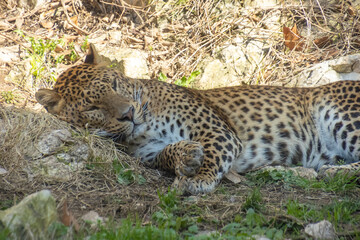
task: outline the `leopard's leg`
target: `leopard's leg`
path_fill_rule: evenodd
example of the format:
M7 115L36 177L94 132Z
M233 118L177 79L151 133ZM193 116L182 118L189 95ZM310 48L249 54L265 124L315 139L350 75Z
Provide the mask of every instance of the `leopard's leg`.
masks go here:
M173 186L182 192L187 192L194 194L203 193L213 191L215 187L231 167L234 160L239 157L242 150L241 141L237 138L235 134L223 128L221 129L215 127L213 131L205 133L206 137L196 138L180 141L166 146L152 158L148 159L143 159L144 163L153 168L163 169L175 173L176 177Z
M360 167L360 108L359 101L360 81L344 81L328 85L318 88L314 88L308 97L312 103L312 117L318 130L319 142L317 147L321 158L319 164L319 176L333 176L340 171L358 174ZM344 161L343 165L339 165L338 158Z
M242 150L242 145L240 140L236 136L236 135L228 131L215 131L210 133L208 133L206 138L195 139L200 142L204 148L204 157L203 162L196 174L193 176L178 175L173 183L173 187L183 192L194 194L204 193L213 191L222 178L231 168L233 161L238 158Z
M319 170L319 171L318 175L321 177L327 177L325 176L334 177L338 172L342 171L345 174L355 175L360 176L360 161L358 162L342 165L323 165Z
M188 140L184 140L175 143L167 145L155 158L151 163L151 167L157 168L173 172L179 177L184 176L190 177L196 175L196 174L203 162L204 156L204 149L202 145L198 142Z

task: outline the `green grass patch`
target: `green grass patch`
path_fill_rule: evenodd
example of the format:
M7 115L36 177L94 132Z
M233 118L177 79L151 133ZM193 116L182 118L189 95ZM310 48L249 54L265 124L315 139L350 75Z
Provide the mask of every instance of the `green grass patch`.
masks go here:
M266 184L284 184L285 188L290 188L296 186L300 187L307 190L319 189L328 192L340 193L345 194L359 188L357 181L359 180L359 177L351 174L340 171L333 177L326 177L322 179L308 179L303 177L297 176L290 170L286 171L280 170L263 170L247 174L246 176L251 182L253 184L257 186L263 186Z

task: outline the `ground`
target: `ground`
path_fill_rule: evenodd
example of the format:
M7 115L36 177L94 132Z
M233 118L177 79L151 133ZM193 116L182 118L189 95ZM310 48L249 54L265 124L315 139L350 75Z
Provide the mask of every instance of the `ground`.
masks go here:
M0 145L0 167L5 167L11 174L3 175L0 189L1 209L8 208L29 194L45 188L50 189L56 198L60 215L66 198L68 207L78 221L83 214L93 210L117 223L124 222L127 217L133 223L140 221L142 227L151 226L158 230L173 229L177 238L198 237L203 234L213 234L215 239L221 239L215 231L219 231L223 238L260 235L265 235L275 239L305 239L304 229L307 224L327 219L333 224L340 239L360 239L360 196L359 180L350 176L338 176L333 179L320 179L308 180L296 177L287 172L256 172L237 177L242 181L237 183L224 179L214 192L199 196L178 196L168 189L175 177L160 171L148 169L119 151L110 159L100 159L102 148L115 148L113 143L103 141L80 133L80 138L91 143L97 151L86 169L76 174L75 181L55 182L38 176L29 181L29 176L23 167L27 160L16 152L20 142ZM30 114L33 119L48 123L47 130L60 126L57 120L41 111L34 98L37 87L53 84L53 79L61 70L81 60L87 50L80 48L90 39L116 46L138 48L158 53L149 62L153 78L164 72L170 82L193 73L199 59L214 52L215 48L237 34L235 25L227 24L228 16L218 19L217 28L211 29L212 34L208 34L208 25L200 20L203 16L195 11L204 7L196 3L192 12L192 2L179 3L171 12L153 12L150 7L143 10L127 5L119 6L100 4L87 5L84 1L63 1L76 28L66 22L67 17L60 1L54 1L31 10L22 9L27 13L21 16L21 8L14 9L15 4L10 1L0 4L0 54L3 47L19 46L21 54L16 52L11 61L0 61L0 120L5 118L4 112L14 120L18 118L17 112L23 115ZM309 53L290 52L283 43L283 35L279 34L274 44L275 54L271 56L279 67L263 74L267 76L262 83L271 83L284 80L289 71L297 72L304 67L326 59L320 52L311 52L312 58L305 58ZM22 61L29 61L31 74L25 81L5 81L5 77ZM359 52L358 48L343 48L339 39L335 39L331 52L337 51L333 58L340 55ZM110 31L122 32L121 42L113 43L105 35ZM89 230L84 227L74 238L88 234L99 234L102 230ZM156 23L162 16L172 20L162 30ZM300 24L306 22L300 11L289 11ZM251 15L253 22L258 23L263 15ZM201 23L191 33L188 28L195 22ZM159 33L167 31L178 38L173 39ZM215 8L216 1L208 1L210 8ZM54 42L57 36L62 36L62 43ZM25 131L24 128L12 128L14 132ZM350 7L346 9L347 17L352 16ZM44 131L40 127L28 131ZM35 68L33 63L40 63L40 67ZM353 13L359 23L359 15ZM245 78L246 83L255 83ZM241 20L241 16L236 16L236 20ZM109 229L107 233L117 230ZM200 48L202 42L205 47Z

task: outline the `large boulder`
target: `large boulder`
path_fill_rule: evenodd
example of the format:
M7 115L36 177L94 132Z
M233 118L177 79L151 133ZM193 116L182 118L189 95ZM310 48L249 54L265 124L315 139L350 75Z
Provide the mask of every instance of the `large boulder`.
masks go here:
M360 54L355 54L346 56L316 64L309 68L304 70L289 81L289 86L304 86L308 87L321 85L337 81L344 80L360 80Z
M0 212L0 228L5 227L10 230L10 237L14 239L45 239L46 231L51 224L55 222L58 218L55 201L51 194L49 190L42 190L26 197L18 204L6 210Z
M150 74L147 62L148 55L146 52L136 49L127 48L123 48L95 45L101 54L102 60L109 66L117 69L126 76L131 78L150 79Z

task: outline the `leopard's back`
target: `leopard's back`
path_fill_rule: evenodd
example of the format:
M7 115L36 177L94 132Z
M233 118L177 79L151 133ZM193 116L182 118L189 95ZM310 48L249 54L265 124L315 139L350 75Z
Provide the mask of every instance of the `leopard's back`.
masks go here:
M300 165L317 169L326 164L334 164L337 159L344 159L349 162L353 162L359 159L359 149L355 149L360 132L358 124L360 119L360 82L343 81L313 88L293 88L262 86L242 86L217 89L206 91L205 95L215 107L225 115L243 144L243 150L234 167L238 172L245 172L266 165Z

